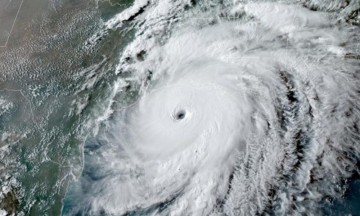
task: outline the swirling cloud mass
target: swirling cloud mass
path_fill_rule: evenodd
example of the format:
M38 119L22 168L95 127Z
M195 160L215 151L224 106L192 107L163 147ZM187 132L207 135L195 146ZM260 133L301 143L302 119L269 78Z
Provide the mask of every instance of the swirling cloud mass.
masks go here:
M310 10L295 3L280 3L268 2L248 3L232 1L216 4L211 1L196 4L186 1L166 1L136 1L133 6L105 23L105 28L112 29L121 27L126 20L135 17L138 29L134 41L125 49L117 69L117 74L131 73L133 77L127 79L119 78L117 94L126 94L125 88L134 83L140 85L140 94L136 102L113 114L85 152L85 173L70 193L75 202L66 214L80 213L91 215L254 215L258 214L295 215L303 213L320 214L320 203L327 197L340 197L347 186L343 182L356 172L360 149L359 143L360 105L359 61L354 55L359 52L359 28L343 22L338 23L331 13Z

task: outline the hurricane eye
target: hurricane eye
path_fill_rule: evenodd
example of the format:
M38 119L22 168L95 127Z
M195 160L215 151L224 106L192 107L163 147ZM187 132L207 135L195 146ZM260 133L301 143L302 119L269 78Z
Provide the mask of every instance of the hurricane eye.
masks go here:
M183 110L181 110L177 112L174 117L176 121L177 120L181 120L185 118L186 114L187 113Z

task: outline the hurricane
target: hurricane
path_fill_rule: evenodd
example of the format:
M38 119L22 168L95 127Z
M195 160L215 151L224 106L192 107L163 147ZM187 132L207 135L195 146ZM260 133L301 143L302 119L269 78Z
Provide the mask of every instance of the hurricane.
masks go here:
M130 7L103 22L99 31L88 39L87 45L89 49L117 29L128 31L129 26L135 29L134 38L124 49L115 70L116 78L109 106L94 137L88 140L84 147L84 162L83 175L68 189L63 215L318 215L327 214L324 208L331 200L342 197L347 189L347 182L359 171L360 147L360 125L359 28L346 21L346 1L333 1L329 4L319 1L206 1L136 0ZM352 0L353 7L360 3Z

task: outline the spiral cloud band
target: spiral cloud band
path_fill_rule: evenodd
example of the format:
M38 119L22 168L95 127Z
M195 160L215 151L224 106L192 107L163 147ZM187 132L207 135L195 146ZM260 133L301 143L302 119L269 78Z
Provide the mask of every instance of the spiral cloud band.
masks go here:
M255 215L259 214L294 215L303 213L320 214L319 204L327 197L339 198L345 189L342 182L356 172L360 152L359 121L360 113L359 60L350 56L359 51L354 48L360 30L345 23L337 25L328 13L310 10L296 4L264 3L224 3L221 8L215 7L211 1L194 6L194 10L182 11L189 3L185 1L136 1L132 7L106 23L107 28L120 28L123 22L134 14L139 14L139 33L124 52L116 73L132 73L132 78L118 81L124 85L117 94L125 94L126 86L138 84L140 88L140 95L136 102L114 114L97 136L95 143L101 143L85 152L85 173L71 193L76 202L69 213L81 212L92 215L104 214L113 215ZM224 18L212 15L221 14Z

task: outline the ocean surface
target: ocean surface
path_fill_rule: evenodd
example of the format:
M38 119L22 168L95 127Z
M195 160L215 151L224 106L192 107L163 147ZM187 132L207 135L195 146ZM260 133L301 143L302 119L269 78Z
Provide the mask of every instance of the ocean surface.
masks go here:
M133 1L97 0L59 0L41 1L3 0L0 6L0 215L182 215L360 215L360 1L356 0L176 0L137 0Z

